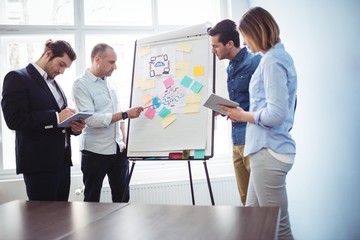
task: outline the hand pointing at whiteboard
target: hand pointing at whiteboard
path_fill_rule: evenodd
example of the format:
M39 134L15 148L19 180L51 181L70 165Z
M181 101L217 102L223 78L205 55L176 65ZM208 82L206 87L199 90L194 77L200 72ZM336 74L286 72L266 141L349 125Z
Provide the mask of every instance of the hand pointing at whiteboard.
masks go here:
M128 118L130 119L137 118L138 118L143 110L144 110L143 107L133 107L135 108L131 108L127 110L128 111L122 113L122 119L126 120L124 119ZM127 116L127 117L125 116L126 114Z

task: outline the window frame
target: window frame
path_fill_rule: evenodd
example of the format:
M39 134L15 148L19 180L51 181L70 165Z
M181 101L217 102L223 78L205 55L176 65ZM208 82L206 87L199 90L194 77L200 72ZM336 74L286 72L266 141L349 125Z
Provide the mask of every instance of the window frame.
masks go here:
M157 14L157 0L150 0L152 3L152 8L153 26L90 26L84 24L84 0L74 0L74 25L0 25L0 35L4 36L9 35L22 35L41 34L57 35L68 34L74 36L75 45L74 47L77 53L77 60L75 61L76 71L76 76L81 75L86 67L87 60L85 45L86 37L92 34L141 34L148 35L175 29L184 26L178 25L159 25ZM159 182L165 179L173 181L177 178L172 176L172 172L174 173L183 168L187 169L187 165L185 161L181 161L168 163L159 161L155 163L148 163L137 161L136 168L136 172L132 178L135 183L141 183L154 181ZM207 161L211 177L234 175L231 157L231 124L227 122L228 144L228 153L215 154L213 158ZM0 152L0 180L22 179L22 175L17 175L14 169L3 170L3 150L4 144L1 137ZM231 17L228 9L230 9L230 1L226 0L220 0L220 18L222 19ZM193 179L206 177L202 172L203 161L192 161L193 170L199 177L193 175ZM76 164L72 169L72 175L81 175L80 164ZM182 174L176 176L182 180L188 179L188 172L186 169ZM0 74L6 74L8 70L4 71L0 69ZM73 148L73 154L80 153ZM0 75L2 85L4 75ZM2 134L2 127L0 124L0 134ZM3 118L1 111L0 117ZM155 178L150 176L156 176Z

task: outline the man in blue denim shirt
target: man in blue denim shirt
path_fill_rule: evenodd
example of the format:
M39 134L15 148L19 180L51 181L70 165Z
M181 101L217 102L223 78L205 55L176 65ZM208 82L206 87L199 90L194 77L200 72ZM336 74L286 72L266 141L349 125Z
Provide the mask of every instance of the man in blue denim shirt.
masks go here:
M212 47L212 52L217 56L219 60L227 59L230 60L227 70L227 84L229 96L230 99L239 103L241 108L248 112L249 106L249 83L252 75L260 62L261 56L252 54L245 48L241 48L239 34L235 22L229 19L225 19L218 23L208 31ZM236 180L241 199L243 205L245 205L248 185L250 173L249 158L244 156L245 132L247 123L243 122L232 122L233 159Z

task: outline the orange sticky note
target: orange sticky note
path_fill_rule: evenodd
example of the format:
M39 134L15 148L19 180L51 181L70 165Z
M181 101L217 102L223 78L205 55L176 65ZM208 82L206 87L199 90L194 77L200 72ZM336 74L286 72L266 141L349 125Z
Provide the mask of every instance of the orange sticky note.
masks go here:
M145 95L141 98L141 100L144 105L151 101L153 97L151 95L147 94Z

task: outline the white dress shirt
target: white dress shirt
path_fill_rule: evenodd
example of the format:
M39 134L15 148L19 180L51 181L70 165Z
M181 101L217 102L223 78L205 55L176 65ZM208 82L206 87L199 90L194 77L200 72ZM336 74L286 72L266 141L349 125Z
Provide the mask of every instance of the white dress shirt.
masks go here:
M83 131L81 144L80 145L80 150L87 150L96 153L105 155L116 154L117 144L122 152L125 146L120 128L120 122L111 123L113 113L121 111L117 93L117 88L106 78L104 79L98 78L91 73L89 69L87 69L84 74L77 79L73 84L72 95L78 111L93 113L93 115L85 120L86 126Z

